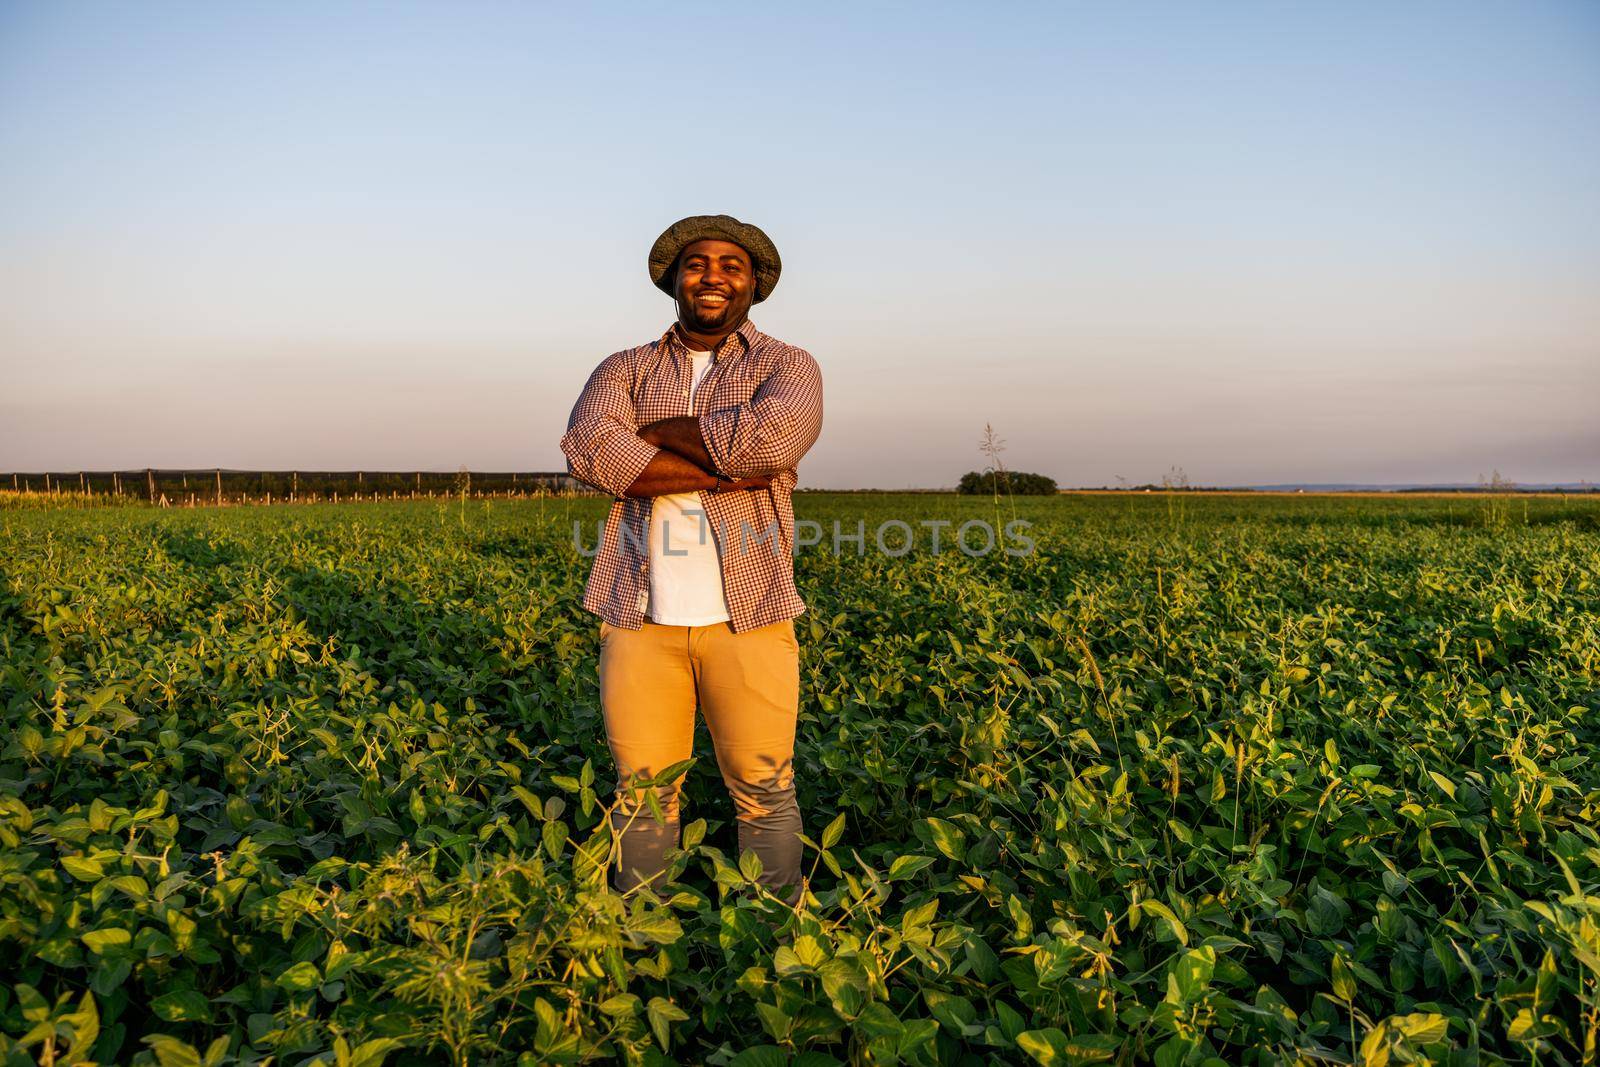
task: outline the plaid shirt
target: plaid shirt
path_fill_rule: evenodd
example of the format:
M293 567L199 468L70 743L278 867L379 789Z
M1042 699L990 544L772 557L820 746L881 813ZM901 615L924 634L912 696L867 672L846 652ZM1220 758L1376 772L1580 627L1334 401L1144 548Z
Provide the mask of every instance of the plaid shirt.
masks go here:
M791 493L797 481L797 464L819 436L822 419L822 385L819 367L811 354L761 333L748 320L724 341L691 400L692 359L674 324L660 340L606 357L590 376L571 413L561 447L572 475L617 497L611 507L583 596L583 606L615 627L640 629L649 591L649 529L654 497L630 498L622 495L659 450L636 435L639 426L670 417L698 416L705 445L719 473L728 478L772 475L770 489L699 494L718 550L731 627L736 633L796 617L806 609L793 580L794 528Z

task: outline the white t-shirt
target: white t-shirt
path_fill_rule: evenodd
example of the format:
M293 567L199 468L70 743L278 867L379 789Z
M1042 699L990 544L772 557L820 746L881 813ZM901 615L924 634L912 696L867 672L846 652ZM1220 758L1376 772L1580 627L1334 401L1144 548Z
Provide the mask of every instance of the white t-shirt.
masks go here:
M731 618L724 593L718 548L698 492L662 495L654 498L650 526L649 561L650 591L645 614L657 624L697 626L727 621ZM691 404L695 392L711 364L711 352L692 352Z

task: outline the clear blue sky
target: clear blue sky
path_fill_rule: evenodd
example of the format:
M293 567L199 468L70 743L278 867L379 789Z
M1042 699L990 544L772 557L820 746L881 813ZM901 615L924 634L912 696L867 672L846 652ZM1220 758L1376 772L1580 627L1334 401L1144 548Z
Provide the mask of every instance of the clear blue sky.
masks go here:
M575 393L602 356L660 334L673 310L644 274L649 242L678 216L725 211L765 227L785 257L783 282L753 316L761 329L811 350L825 371L824 436L800 470L804 486L946 486L981 462L975 445L987 421L1009 442L1008 463L1078 485L1153 480L1180 464L1195 483L1472 480L1493 468L1518 481L1600 479L1600 10L1594 2L733 5L0 3L0 470L168 466L551 469Z

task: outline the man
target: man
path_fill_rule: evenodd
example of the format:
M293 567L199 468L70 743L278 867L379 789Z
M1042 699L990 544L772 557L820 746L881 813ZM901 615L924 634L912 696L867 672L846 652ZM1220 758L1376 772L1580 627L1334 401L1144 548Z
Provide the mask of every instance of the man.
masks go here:
M791 498L798 463L821 433L822 389L819 367L809 353L759 332L747 317L750 306L769 297L782 269L777 251L764 231L726 215L682 218L659 236L647 257L651 281L676 300L677 320L659 340L610 355L592 373L572 411L562 445L571 474L614 495L582 604L601 618L599 674L603 719L618 772L612 821L621 836L621 861L613 883L620 893L645 883L653 893L679 835L679 783L654 787L666 821L659 825L633 780L691 757L696 704L705 716L723 778L736 806L739 851L753 850L762 863L761 883L793 904L801 893L801 820L793 782L793 748L798 705L798 648L792 619L805 610L793 579L794 523Z

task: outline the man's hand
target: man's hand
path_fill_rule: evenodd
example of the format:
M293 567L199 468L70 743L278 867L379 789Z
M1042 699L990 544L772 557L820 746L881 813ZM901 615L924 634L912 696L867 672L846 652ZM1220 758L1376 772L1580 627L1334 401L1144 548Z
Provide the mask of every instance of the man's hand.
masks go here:
M723 493L763 489L770 488L772 476L768 475L763 475L734 480L722 479L719 487L712 489L712 493Z

